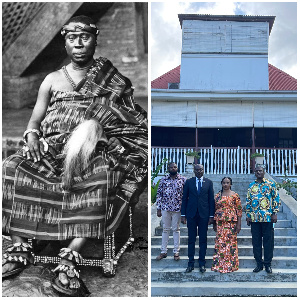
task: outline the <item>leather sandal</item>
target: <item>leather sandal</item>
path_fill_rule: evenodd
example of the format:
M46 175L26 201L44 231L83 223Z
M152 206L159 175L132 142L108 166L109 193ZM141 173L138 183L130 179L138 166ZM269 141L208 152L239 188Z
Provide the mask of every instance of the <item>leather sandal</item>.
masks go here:
M6 265L4 264L12 263L16 264L16 268L13 269L2 274L2 279L15 275L19 274L20 273L31 264L34 263L34 255L32 251L32 247L30 244L26 243L14 243L14 244L8 247L4 253L2 257L2 266Z
M79 274L79 270L77 270L77 264L83 260L81 256L78 252L74 251L69 248L62 248L58 256L66 260L64 262L60 262L56 268L52 271L58 275L52 279L52 287L58 292L66 296L77 297L86 297L90 295L90 293L83 281L81 279ZM60 281L65 273L68 283L64 284Z

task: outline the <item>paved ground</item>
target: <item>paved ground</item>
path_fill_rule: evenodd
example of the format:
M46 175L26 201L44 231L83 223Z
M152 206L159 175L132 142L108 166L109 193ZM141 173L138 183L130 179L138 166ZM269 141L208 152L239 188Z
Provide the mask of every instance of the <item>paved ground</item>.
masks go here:
M117 266L117 271L115 277L111 278L107 278L102 275L100 269L95 267L81 267L81 276L86 285L91 293L90 297L148 297L148 291L148 239L147 237L148 231L147 227L148 221L147 188L140 198L140 200L135 209L133 220L133 230L136 240L132 251L126 252L121 257ZM50 282L53 275L50 271L53 266L46 265L32 266L24 271L16 277L2 282L2 297L57 297L58 295L53 292L51 286ZM3 247L8 242L3 239Z

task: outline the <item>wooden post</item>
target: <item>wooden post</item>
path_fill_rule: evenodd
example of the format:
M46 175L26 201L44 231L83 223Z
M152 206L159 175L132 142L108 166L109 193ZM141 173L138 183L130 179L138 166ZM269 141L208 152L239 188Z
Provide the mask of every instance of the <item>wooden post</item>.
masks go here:
M195 139L195 150L197 153L198 149L198 129L196 126L195 131L195 136L196 134ZM195 156L194 161L195 162L193 163L198 164L198 160Z
M252 153L255 153L255 129L253 125L252 132ZM255 160L253 157L252 162L252 170L254 174L255 166Z

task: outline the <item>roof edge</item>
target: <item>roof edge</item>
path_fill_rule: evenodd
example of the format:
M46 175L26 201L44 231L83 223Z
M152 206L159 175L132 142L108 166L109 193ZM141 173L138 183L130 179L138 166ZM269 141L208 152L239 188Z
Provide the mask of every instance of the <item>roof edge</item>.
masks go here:
M178 16L181 28L182 28L182 21L185 20L193 20L214 21L226 21L247 22L268 22L269 24L269 33L270 35L275 20L275 16L260 16L238 15L221 15L199 14L178 14Z

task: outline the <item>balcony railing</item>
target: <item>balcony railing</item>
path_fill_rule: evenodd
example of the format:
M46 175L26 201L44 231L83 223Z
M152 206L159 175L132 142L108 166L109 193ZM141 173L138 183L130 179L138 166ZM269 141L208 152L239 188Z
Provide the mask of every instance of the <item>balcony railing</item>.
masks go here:
M252 161L250 158L251 152L251 148L240 147L232 148L226 148L214 147L205 147L197 150L200 157L197 162L203 165L206 174L250 174L252 167ZM256 152L262 153L264 156L264 163L266 166L266 170L269 174L282 176L284 175L293 176L297 175L297 150L289 148L288 149L278 148L256 148ZM183 148L153 147L151 154L151 165L153 172L165 157L170 162L175 162L178 166L180 173L186 173L186 157L185 153L189 151L195 151L195 148ZM166 164L160 171L160 175L164 174L167 170Z

